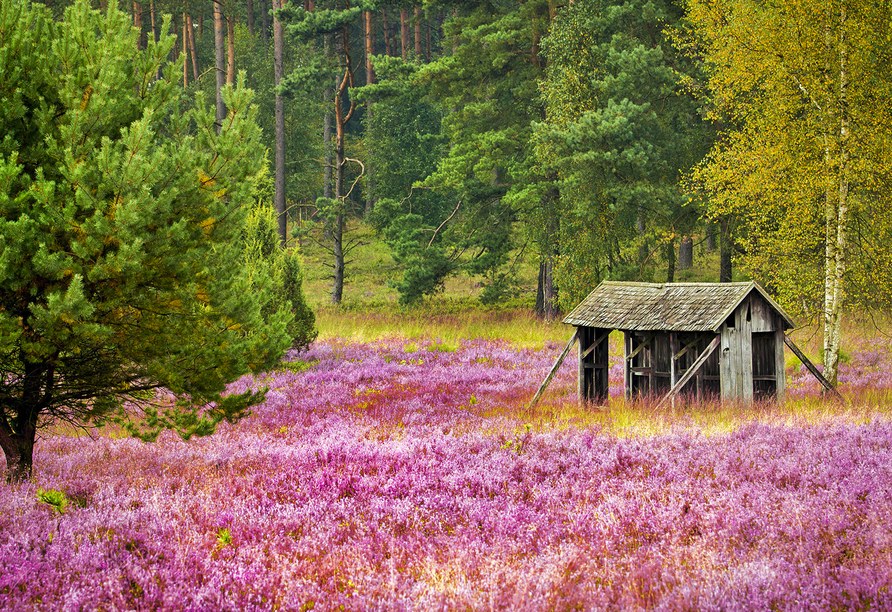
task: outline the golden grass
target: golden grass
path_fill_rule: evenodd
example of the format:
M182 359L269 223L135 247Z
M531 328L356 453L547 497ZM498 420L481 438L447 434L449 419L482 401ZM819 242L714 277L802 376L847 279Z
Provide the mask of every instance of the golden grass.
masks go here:
M892 400L886 392L884 401L873 403L851 402L843 403L821 397L788 400L782 403L758 403L750 405L712 402L696 402L659 409L655 408L657 400L627 401L623 398L613 398L605 405L581 404L569 394L548 398L531 410L522 405L504 406L501 415L531 424L533 431L553 431L574 428L594 428L601 432L624 438L645 437L686 432L704 436L725 435L743 426L755 423L781 427L808 427L831 423L845 423L862 424L878 419L892 419Z
M503 310L487 310L476 308L469 302L453 300L438 300L411 309L401 310L394 308L373 311L351 308L325 307L318 309L316 313L320 339L341 338L358 342L367 342L383 339L439 339L443 342L457 343L463 340L481 339L494 340L506 340L520 347L531 348L541 348L545 342L565 343L573 333L574 329L557 321L547 322L536 317L527 309Z

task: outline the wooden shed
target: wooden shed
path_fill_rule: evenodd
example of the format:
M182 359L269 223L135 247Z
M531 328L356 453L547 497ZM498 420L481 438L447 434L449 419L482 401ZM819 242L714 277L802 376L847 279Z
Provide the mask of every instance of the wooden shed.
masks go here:
M603 403L608 397L608 337L613 330L624 332L623 371L626 396L647 395L663 396L667 400L680 393L697 397L750 402L756 399L783 398L785 386L784 352L785 330L795 327L792 319L754 282L722 283L649 283L604 281L562 321L575 327L579 348L579 398Z

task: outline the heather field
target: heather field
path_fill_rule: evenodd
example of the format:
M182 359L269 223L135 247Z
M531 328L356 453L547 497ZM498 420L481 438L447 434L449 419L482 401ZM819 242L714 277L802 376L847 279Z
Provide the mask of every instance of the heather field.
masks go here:
M851 346L841 379L844 405L821 400L817 386L794 362L789 363L790 399L784 407L685 406L657 413L647 404L627 405L618 397L621 369L615 364L610 409L582 408L575 403L575 364L567 360L542 402L532 411L524 407L562 348L562 343L392 337L362 341L328 335L272 372L234 384L269 386L268 400L237 426L222 425L215 435L186 442L169 433L150 445L103 431L87 435L48 431L38 443L33 482L0 487L0 610L600 610L892 610L892 421L888 407L892 367L889 340L863 340Z

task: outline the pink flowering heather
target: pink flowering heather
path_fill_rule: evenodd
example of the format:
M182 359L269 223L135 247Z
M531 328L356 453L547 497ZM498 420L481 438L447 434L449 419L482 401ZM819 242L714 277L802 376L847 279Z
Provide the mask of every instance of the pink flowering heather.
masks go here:
M838 389L847 399L868 401L887 395L892 389L892 339L883 337L854 339L854 350L849 354L843 356L838 375ZM792 372L788 371L788 384L791 397L798 398L819 395L821 388L820 383L809 373L806 367L797 363L797 367ZM822 370L820 363L817 369Z
M460 343L384 341L366 344L330 340L293 359L292 367L232 385L234 390L258 383L270 387L267 401L237 426L222 426L215 435L187 442L165 434L154 445L106 436L51 436L39 441L33 483L0 487L0 610L564 610L763 610L892 609L892 422L882 410L859 419L829 413L816 422L741 421L727 433L706 433L683 420L659 435L621 437L599 426L527 425L523 408L561 349L556 344L535 351L486 340ZM556 410L575 396L575 366L569 361L559 372L542 410ZM877 356L855 354L848 363L851 387L889 359L886 347L875 347Z

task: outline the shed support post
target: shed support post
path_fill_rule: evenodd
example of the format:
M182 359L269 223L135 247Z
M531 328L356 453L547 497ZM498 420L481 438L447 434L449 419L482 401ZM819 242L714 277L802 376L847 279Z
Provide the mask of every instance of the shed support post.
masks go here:
M670 356L670 389L674 387L677 381L678 376L677 359L676 355L679 351L678 346L679 345L678 336L675 332L669 332ZM675 407L675 396L673 395L671 399L673 410Z
M572 346L579 336L579 329L576 330L561 353L545 379L528 405L527 410L531 409L536 405L557 371L569 353Z
M588 352L584 350L587 343L591 342L591 338L594 334L592 328L582 326L577 328L578 354L578 400L580 404L584 402L591 393L591 387L593 383L593 370L586 368L586 359Z
M632 351L632 337L631 332L624 332L624 346L623 365L624 387L624 396L627 402L631 399L632 376L631 373L631 361L629 356Z
M776 401L783 402L785 394L786 374L785 375L784 342L785 335L782 326L779 321L775 333L775 377L776 381L775 394Z
M838 399L842 400L843 398L833 386L820 372L791 339L785 335L784 340L785 344L789 347L800 360L826 389L835 395Z

